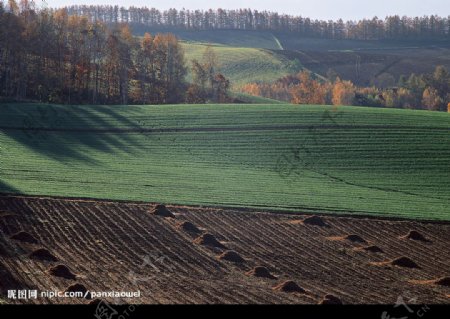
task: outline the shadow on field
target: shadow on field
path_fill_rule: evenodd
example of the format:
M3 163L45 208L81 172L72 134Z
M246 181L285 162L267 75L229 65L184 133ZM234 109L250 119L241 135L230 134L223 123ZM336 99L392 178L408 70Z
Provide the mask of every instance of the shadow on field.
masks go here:
M0 195L3 193L11 194L15 194L20 193L17 189L5 182L1 180L1 175L0 177ZM0 206L0 211L2 208L0 204Z
M19 104L11 103L0 105L0 131L17 142L33 151L62 162L76 160L96 164L96 161L87 154L88 149L93 149L104 152L112 152L116 149L126 149L135 142L126 134L116 134L112 132L86 132L85 129L105 129L117 127L140 130L140 125L119 114L120 107L102 106L91 107L87 106L69 106L38 104ZM8 152L7 148L3 147L3 152Z

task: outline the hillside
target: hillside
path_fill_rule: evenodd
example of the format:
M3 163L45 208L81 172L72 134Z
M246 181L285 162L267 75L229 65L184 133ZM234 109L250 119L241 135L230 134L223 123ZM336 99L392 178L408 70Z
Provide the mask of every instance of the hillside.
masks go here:
M237 86L245 83L262 81L270 82L288 74L300 71L289 67L291 61L298 60L303 68L325 77L329 71L333 71L342 79L350 80L358 85L365 86L376 84L382 86L395 86L402 75L407 76L413 73L418 74L433 72L437 65L443 65L450 69L450 45L449 41L433 40L382 40L376 41L320 39L316 38L307 38L291 33L274 33L266 31L223 30L207 31L182 31L172 30L182 41L188 41L185 45L188 62L193 58L198 58L205 44L212 44L221 58L224 73L228 75ZM151 29L152 32L170 32L170 29ZM256 72L249 72L249 68L255 68Z
M82 106L59 106L3 104L1 108L1 191L26 194L150 201L177 204L263 208L269 210L368 215L423 219L449 220L450 180L450 142L449 138L450 116L446 113L350 107L342 107L334 111L333 107L277 105Z
M245 83L262 81L265 82L272 82L288 74L300 71L289 67L289 60L278 53L263 49L243 47L235 47L220 45L211 45L214 51L217 56L220 70L226 77L230 79L233 86L236 87ZM203 54L209 43L188 43L184 42L182 45L185 51L185 56L189 66L191 61L194 59L201 61ZM190 75L187 79L190 80Z
M442 65L450 70L450 49L441 47L430 47L426 48L408 48L378 49L344 50L324 50L320 51L303 49L299 50L293 50L277 51L278 54L283 56L289 60L298 59L303 67L315 73L325 76L331 71L342 79L350 80L354 83L361 86L371 86L375 84L378 87L389 87L396 86L401 76L409 77L412 73L419 74L431 73L435 70L436 66Z

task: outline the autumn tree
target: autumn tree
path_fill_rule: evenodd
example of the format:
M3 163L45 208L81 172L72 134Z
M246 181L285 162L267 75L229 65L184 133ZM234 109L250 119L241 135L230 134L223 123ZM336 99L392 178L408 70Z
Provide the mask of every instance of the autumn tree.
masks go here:
M218 59L216 54L211 45L208 45L205 50L202 57L203 67L206 73L206 75L208 79L210 87L211 92L212 91L214 86L215 77L218 71Z
M198 60L194 59L192 62L191 70L193 82L189 87L187 93L186 99L188 103L205 103L208 95L207 93L207 89L206 85L208 81L208 75L204 67Z
M435 88L427 87L423 93L423 97L422 102L425 107L429 110L433 110L434 111L439 110L440 106L444 103L438 92Z
M303 71L298 74L299 84L295 85L290 88L290 92L292 97L292 103L297 104L313 104L322 105L327 104L327 100L329 97L329 93L330 89L329 85L320 83L318 80L312 78L311 73L306 71Z
M332 101L333 105L353 105L355 98L356 89L352 82L348 81L341 81L338 77L337 79L333 86L332 93Z
M208 99L217 103L223 103L229 100L228 92L231 85L229 79L219 72L218 63L218 57L211 46L207 46L202 56L202 61L192 60L192 67L191 67L193 82L190 86L187 92L187 101L191 103L195 102L198 103L204 103Z
M185 65L183 50L175 36L171 34L159 34L155 36L153 43L154 47L156 79L155 83L157 94L157 101L160 103L171 103L181 99L184 94L184 87L182 82L187 72Z
M230 85L230 80L226 79L224 75L220 73L219 73L214 76L213 89L213 100L222 103L228 102L228 92Z
M183 101L185 89L185 79L186 71L183 51L174 35L145 35L141 43L134 37L128 24L118 23L107 25L99 20L92 21L89 16L69 14L69 9L48 9L36 8L33 1L21 0L19 5L13 0L9 0L7 11L1 1L0 10L0 96L18 100L25 99L33 99L45 102L70 103L94 103L126 104L131 101L135 103L174 103ZM117 11L114 7L108 14L116 15Z

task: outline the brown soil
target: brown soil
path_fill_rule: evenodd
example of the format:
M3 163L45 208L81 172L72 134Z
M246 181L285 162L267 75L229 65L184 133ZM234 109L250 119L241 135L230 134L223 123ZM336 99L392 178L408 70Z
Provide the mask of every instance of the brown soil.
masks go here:
M250 271L246 273L248 276L252 276L257 277L271 279L277 279L277 277L271 274L269 270L265 267L261 266L257 266Z
M448 287L450 287L450 277L444 277L440 278L434 281L435 284L438 285Z
M289 293L304 293L307 292L296 283L294 281L288 280L272 288L275 289L273 290Z
M395 266L410 268L420 268L416 263L409 258L407 257L400 257L391 261L390 263Z
M221 243L211 234L207 234L204 234L194 240L195 243L201 245L208 246L212 247L225 249L226 247Z
M333 295L327 294L320 303L322 305L342 305L342 301L337 297Z
M443 277L441 278L440 278L432 280L410 280L410 282L414 284L425 285L435 285L447 287L450 287L450 277Z
M61 277L67 279L74 280L76 279L76 275L72 273L70 269L67 266L60 264L49 269L48 272L49 274L57 277Z
M327 227L327 225L321 217L317 216L312 216L308 217L303 220L303 224L308 225L323 227Z
M200 234L202 231L198 228L193 223L185 221L186 222L183 222L178 225L178 229L179 229L192 234Z
M11 236L10 238L16 240L23 242L31 243L35 244L39 243L37 242L39 241L30 234L24 231L21 231Z
M357 235L351 234L352 235L348 235L342 238L345 240L346 240L350 241L354 243L366 243L368 242L361 237Z
M379 247L375 245L371 245L369 246L356 248L357 251L365 251L373 253L383 253L383 250Z
M175 216L171 211L167 209L165 205L159 204L158 206L157 204L151 212L151 214L153 214L157 216L160 216L168 218L175 218Z
M0 237L0 245L8 252L8 256L0 255L0 291L22 287L41 290L64 291L70 282L58 277L45 276L50 266L46 263L31 262L27 255L36 249L45 247L60 260L56 265L64 261L74 271L79 271L78 281L94 291L121 291L125 287L135 287L148 292L130 302L146 304L309 304L319 302L327 292L339 297L346 304L391 304L397 300L399 291L411 291L423 304L450 304L447 287L434 284L412 284L411 280L418 278L441 278L450 275L442 272L450 267L450 223L436 222L331 216L324 218L328 227L302 227L285 221L294 219L290 214L211 207L170 206L170 210L201 229L230 241L229 248L245 255L246 264L225 262L216 258L223 250L204 249L176 228L180 221L167 222L163 218L149 217L149 203L127 202L116 202L108 200L71 199L15 196L0 196L0 206L18 218L0 218L0 232L10 234L22 229L37 236L42 246L18 245L15 241ZM363 248L370 244L354 244L340 237L341 243L327 240L337 234L357 234L372 245L383 248L384 254L356 253L353 248ZM287 279L297 282L307 294L280 293L270 287ZM263 265L277 273L279 280L259 279L245 275L256 265ZM412 229L417 230L433 241L428 245L413 244L411 240L398 240ZM392 266L392 258L405 255L421 267L413 269ZM54 298L51 303L87 304L87 300L75 298ZM129 299L104 298L107 303L128 303ZM43 297L25 302L36 304L51 302ZM199 242L208 242L208 237L195 236ZM10 299L7 303L22 304L26 301ZM373 267L373 263L378 261L389 267ZM343 252L341 246L353 246Z
M406 235L401 237L401 238L406 239L414 240L418 241L429 242L429 240L425 238L422 234L417 231L413 230L412 230Z
M367 241L358 235L350 234L351 235L341 236L336 236L326 237L326 239L333 241L348 241L352 243L367 244Z
M237 253L238 252L228 250L224 252L220 255L217 257L221 260L224 260L236 263L242 263L246 261Z
M40 260L50 261L54 262L58 260L57 258L46 249L45 248L41 248L32 252L29 256L30 258Z

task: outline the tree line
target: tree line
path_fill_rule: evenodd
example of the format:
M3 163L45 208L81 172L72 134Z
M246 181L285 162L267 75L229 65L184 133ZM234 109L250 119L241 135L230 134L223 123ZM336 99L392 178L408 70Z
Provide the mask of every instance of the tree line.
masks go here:
M297 74L284 77L273 83L251 83L243 85L240 90L244 93L299 104L340 105L352 105L378 107L421 109L436 111L450 111L450 73L444 66L438 66L433 73L418 75L413 74L408 77L401 77L397 87L384 89L375 87L357 87L350 81L344 81L338 78L331 80L323 80L307 71L303 71Z
M249 30L265 30L277 32L293 32L302 36L332 39L347 39L370 40L410 38L416 39L443 38L450 38L450 16L442 17L435 15L419 17L411 17L394 15L381 19L377 17L355 21L344 21L340 19L336 21L312 19L306 17L247 9L229 10L220 9L201 10L171 9L162 11L154 8L140 7L130 7L87 5L75 5L67 7L67 12L71 15L78 15L87 16L92 21L101 21L108 23L126 22L138 27L169 28L183 30L217 30L226 29Z
M18 100L35 100L46 102L76 104L147 104L180 103L188 99L197 103L209 101L222 102L228 100L229 81L218 72L216 59L211 49L205 53L206 62L193 61L194 74L205 73L204 77L194 76L194 83L186 83L185 77L189 67L186 62L181 45L173 34L157 34L153 36L147 33L141 38L134 37L129 25L125 23L107 24L101 21L93 21L84 16L70 15L65 8L57 10L36 8L33 1L21 0L19 4L14 0L9 0L7 7L0 1L0 97ZM191 94L199 92L201 97L192 98Z

